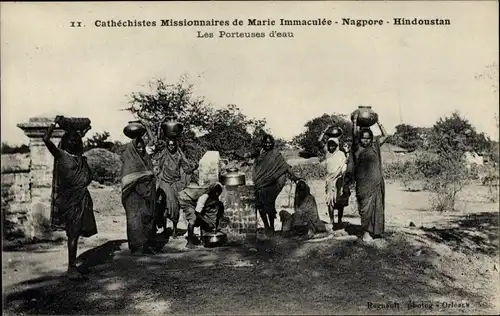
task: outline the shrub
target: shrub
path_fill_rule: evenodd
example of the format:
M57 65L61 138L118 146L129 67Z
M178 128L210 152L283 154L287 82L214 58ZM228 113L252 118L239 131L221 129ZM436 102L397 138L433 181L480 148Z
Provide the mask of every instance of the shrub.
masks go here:
M297 165L292 167L292 169L297 176L307 180L322 180L326 178L327 174L326 165L321 163L316 163L318 164L303 164Z
M97 148L88 151L84 154L87 158L87 160L92 172L92 179L102 184L111 182L112 183L116 183L120 180L121 162L120 156L109 151L105 149Z
M385 163L384 163L382 167L384 179L396 180L400 180L403 178L404 168L404 163L403 163L399 161L395 161L397 162Z
M464 162L460 157L445 157L440 155L439 159L436 160L434 168L437 172L426 178L426 188L433 192L433 195L430 202L433 209L439 211L454 210L457 194L469 183L469 174Z

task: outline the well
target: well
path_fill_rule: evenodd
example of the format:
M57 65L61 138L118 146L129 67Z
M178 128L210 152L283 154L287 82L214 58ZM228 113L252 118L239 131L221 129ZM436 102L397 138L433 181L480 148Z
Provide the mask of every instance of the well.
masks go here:
M224 216L220 224L221 230L227 234L229 241L242 241L256 237L257 223L255 204L254 189L253 185L242 185L240 186L225 186L225 190L221 196L221 200L224 204L225 210Z

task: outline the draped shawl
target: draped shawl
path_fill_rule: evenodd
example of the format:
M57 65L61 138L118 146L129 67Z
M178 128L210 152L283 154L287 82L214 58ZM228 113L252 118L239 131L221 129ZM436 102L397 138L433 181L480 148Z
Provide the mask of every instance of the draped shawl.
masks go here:
M91 172L85 156L80 156L72 155L62 149L62 142L58 145L59 155L54 161L51 211L51 225L53 229L59 229L64 228L69 232L85 237L89 237L97 234L97 229L93 211L93 203L87 187L92 182Z
M284 158L281 154L279 150L274 149L267 151L262 151L256 158L254 166L253 177L255 188L257 190L273 185L278 179L288 171L289 166Z
M384 212L385 206L385 185L383 177L380 144L378 138L375 137L370 147L358 149L352 157L354 160L354 173L356 184L356 193L361 221L363 228L373 234L378 235L384 232L385 220L385 216Z
M308 225L312 229L314 233L326 231L326 226L321 220L319 216L316 200L310 192L310 187L303 181L301 182L306 185L303 191L297 186L295 194L294 206L295 212L293 215L293 226L301 226Z
M122 155L121 184L122 194L122 198L126 198L132 189L133 190L138 183L146 183L150 182L150 184L142 187L143 191L141 195L146 196L150 195L154 197L155 185L151 186L154 182L153 166L149 156L141 157L136 148L137 139L134 140L125 145L125 149Z

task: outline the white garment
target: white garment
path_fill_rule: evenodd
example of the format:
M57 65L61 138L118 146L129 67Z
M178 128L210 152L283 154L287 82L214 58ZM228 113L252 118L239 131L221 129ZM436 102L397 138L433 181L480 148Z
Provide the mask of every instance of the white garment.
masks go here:
M347 169L347 159L344 153L338 149L333 153L327 153L326 158L327 177L325 182L326 200L327 205L333 205L336 201L338 196L342 194L342 183L338 182L342 180L344 175Z
M204 194L197 200L197 204L195 210L197 212L201 212L203 209L205 205L205 204L209 197L208 194Z

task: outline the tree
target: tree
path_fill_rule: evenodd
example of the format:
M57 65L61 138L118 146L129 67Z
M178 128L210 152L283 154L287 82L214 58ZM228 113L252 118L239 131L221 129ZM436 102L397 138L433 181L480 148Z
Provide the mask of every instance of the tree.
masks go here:
M109 149L113 146L113 142L109 141L108 140L110 136L109 132L105 131L102 133L96 133L87 139L84 144L85 151L95 148Z
M324 114L321 116L313 119L307 122L305 125L306 130L297 136L292 140L292 144L303 150L299 154L305 158L322 156L322 146L318 141L319 136L328 125L336 126L342 128L344 133L340 141L348 141L352 139L352 123L347 115L339 114Z
M435 123L429 136L429 143L430 149L432 149L439 153L456 153L462 155L466 151L470 151L483 152L489 150L491 140L482 133L477 133L475 127L466 119L461 117L458 112L454 112L450 117L441 118Z
M440 211L449 210L453 210L455 205L457 195L464 187L468 182L468 174L464 158L464 152L472 150L479 150L484 146L489 143L483 134L478 134L475 129L467 119L463 118L455 111L451 116L439 119L434 125L428 139L428 148L438 155L429 160L429 165L433 168L421 168L434 171L426 175L428 177L427 184L429 188L434 193L431 200L434 208Z
M123 144L117 140L113 142L109 140L110 136L109 132L105 131L102 133L96 133L87 139L84 143L84 151L88 151L92 149L100 148L101 149L105 149L114 153L119 154L123 151Z
M218 150L223 152L230 150L250 150L252 143L260 136L259 134L265 125L265 120L253 120L248 118L241 112L239 108L234 105L228 105L226 108L215 111L213 117L217 119L212 121L207 134L202 137L202 139L207 145L207 150Z
M163 138L160 123L166 119L172 119L184 125L184 131L180 140L181 147L189 157L196 160L200 158L206 150L215 150L223 152L229 150L236 150L248 146L256 135L257 131L265 126L265 120L251 119L244 115L236 105L229 105L222 109L215 109L201 97L196 97L193 92L194 86L188 82L184 74L176 84L166 84L164 80L158 79L149 83L150 91L131 93L129 105L125 110L129 111L136 117L149 123L155 136L155 141Z
M388 141L393 144L412 151L420 148L423 146L424 140L423 134L424 132L422 128L417 127L407 124L400 124L395 127L396 131L394 135Z

